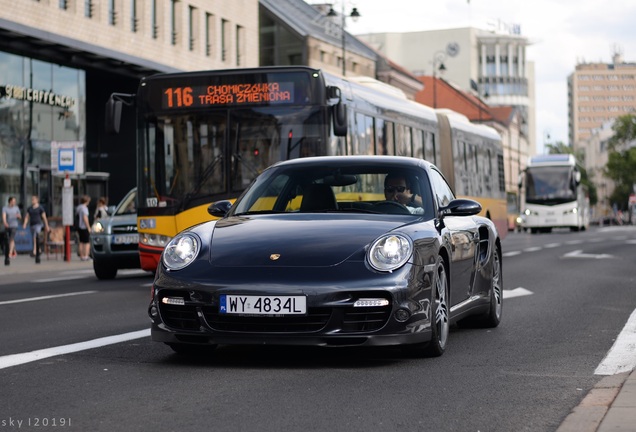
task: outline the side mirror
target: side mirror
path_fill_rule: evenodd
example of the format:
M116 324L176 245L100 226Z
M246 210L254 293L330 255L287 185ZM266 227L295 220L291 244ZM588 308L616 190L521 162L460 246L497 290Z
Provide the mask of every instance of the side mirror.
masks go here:
M123 102L120 100L116 100L112 95L106 103L105 112L105 129L106 133L111 134L115 134L119 133L121 122L121 118Z
M340 88L333 86L329 86L327 89L327 97L328 101L331 106L331 110L334 134L336 136L347 136L347 111L345 106L342 101L342 96Z
M439 209L439 213L440 217L449 216L470 216L475 215L481 212L482 208L480 204L476 201L467 199L455 199L446 206Z
M107 207L107 213L110 217L111 216L115 213L116 207L115 205L112 205Z
M231 201L227 200L222 200L212 203L208 208L208 213L213 216L221 218L225 216L232 206Z

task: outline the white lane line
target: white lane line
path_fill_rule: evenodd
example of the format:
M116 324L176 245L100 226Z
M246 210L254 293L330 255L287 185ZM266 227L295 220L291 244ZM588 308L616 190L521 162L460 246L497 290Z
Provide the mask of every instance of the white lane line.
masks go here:
M503 253L503 256L506 257L510 257L514 256L519 255L523 252L519 251L511 251L509 252Z
M600 259L604 259L613 258L613 256L609 254L589 254L585 253L584 254L582 250L577 250L570 252L563 255L563 258L575 258Z
M612 375L631 371L636 368L636 309L631 315L612 347L608 352L606 356L598 366L594 373L597 375Z
M542 246L545 248L553 248L560 247L561 245L561 243L549 243Z
M8 355L0 357L0 369L6 368L44 359L55 356L77 352L128 341L143 338L150 335L150 329L137 331L118 335L110 336L73 344L33 351L25 353Z
M534 246L536 247L531 247L524 249L524 252L532 252L539 251L543 248L542 247Z
M81 275L79 276L71 276L51 278L41 279L37 279L30 282L37 283L43 283L61 281L74 280L85 279L89 276Z
M90 294L96 293L99 291L85 291L81 292L77 292L61 294L36 297L20 299L0 302L0 305L13 304L34 301L45 300L72 296Z
M503 298L505 299L509 299L511 298L525 296L534 294L533 293L533 292L522 287L519 287L512 290L503 290Z

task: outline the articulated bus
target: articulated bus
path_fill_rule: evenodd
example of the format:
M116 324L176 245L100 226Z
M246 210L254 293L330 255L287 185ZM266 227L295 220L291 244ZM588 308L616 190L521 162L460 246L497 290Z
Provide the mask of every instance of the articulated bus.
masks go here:
M581 183L581 174L574 156L570 154L551 154L532 157L520 180L520 186L525 187L522 228L529 230L533 233L542 232L551 232L553 228L569 228L573 231L586 230L589 226L589 197L585 188Z
M440 167L460 196L469 196L483 203L484 211L505 235L505 199L501 141L491 128L473 125L447 112L437 111L407 99L400 90L369 78L340 78L309 67L295 66L159 74L142 79L136 95L113 94L106 105L107 123L113 131L118 131L123 103L134 102L137 111L138 209L139 250L142 269L155 271L164 246L178 232L195 224L212 219L206 210L212 202L224 199L235 199L263 169L280 160L309 156L373 154L410 156L427 159Z

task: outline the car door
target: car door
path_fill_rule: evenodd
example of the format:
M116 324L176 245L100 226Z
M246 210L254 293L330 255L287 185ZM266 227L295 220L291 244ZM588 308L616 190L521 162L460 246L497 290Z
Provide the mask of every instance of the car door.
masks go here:
M454 306L468 299L471 293L474 280L478 247L478 232L471 217L459 216L444 216L444 225L449 237L451 246L451 260L449 272L450 278L450 305ZM449 204L455 197L450 187L440 172L435 169L431 169L431 182L436 200L439 207L443 207Z

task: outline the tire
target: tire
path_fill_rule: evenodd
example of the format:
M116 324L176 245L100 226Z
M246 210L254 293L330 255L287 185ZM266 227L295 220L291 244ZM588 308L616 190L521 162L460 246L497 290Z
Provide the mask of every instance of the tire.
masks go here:
M491 287L490 290L490 308L487 314L476 321L481 327L488 328L494 328L498 326L501 320L503 305L503 291L502 268L502 263L499 250L495 248L492 260Z
M113 279L116 277L118 269L114 266L101 262L97 260L93 260L93 266L96 277L101 280L108 280Z
M444 257L439 256L437 261L435 277L432 288L431 313L431 327L432 333L430 342L410 345L405 347L408 354L420 357L440 357L445 351L450 330L449 311L449 289Z
M217 345L204 345L192 344L170 343L166 343L177 355L191 356L208 355L213 353L217 347Z

